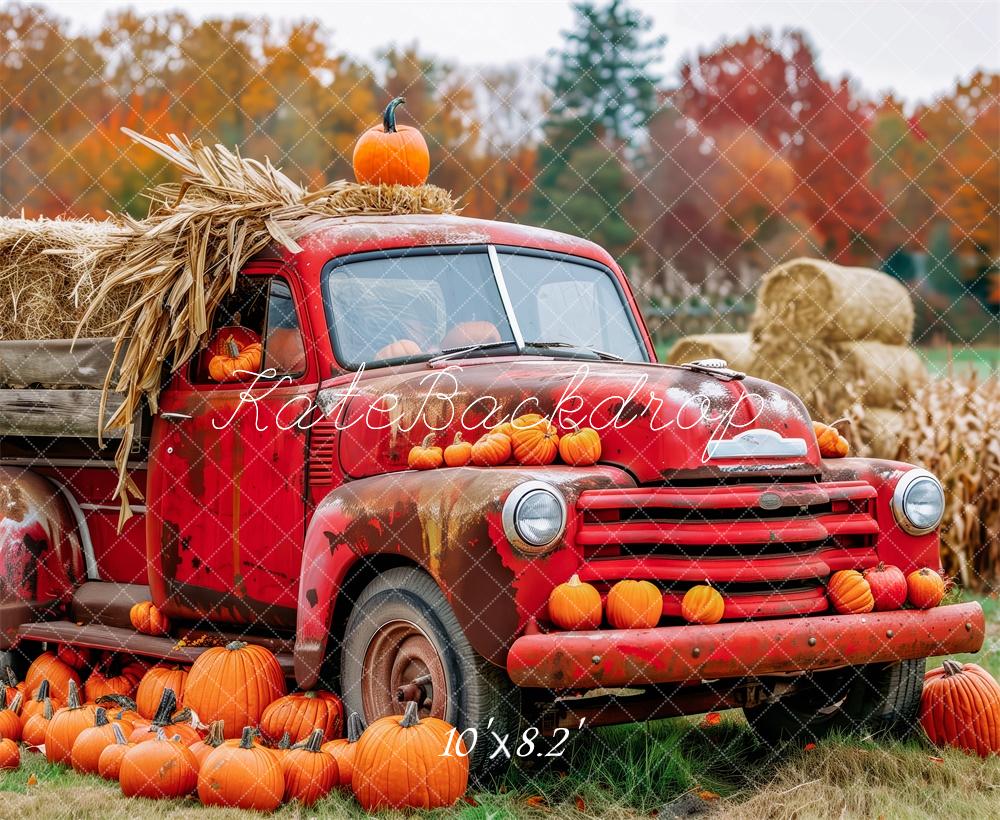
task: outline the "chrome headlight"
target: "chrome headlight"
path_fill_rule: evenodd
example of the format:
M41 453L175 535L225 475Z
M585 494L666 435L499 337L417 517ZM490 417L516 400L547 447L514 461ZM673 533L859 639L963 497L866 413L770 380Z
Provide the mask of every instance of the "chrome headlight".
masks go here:
M942 486L936 477L926 470L916 469L907 472L898 480L892 496L891 507L896 521L903 530L912 535L923 535L938 527L943 517L945 500Z
M512 490L504 503L502 511L502 521L505 533L511 544L521 551L530 554L539 554L544 552L556 542L566 529L567 511L565 500L556 488L545 482L532 480L522 483Z

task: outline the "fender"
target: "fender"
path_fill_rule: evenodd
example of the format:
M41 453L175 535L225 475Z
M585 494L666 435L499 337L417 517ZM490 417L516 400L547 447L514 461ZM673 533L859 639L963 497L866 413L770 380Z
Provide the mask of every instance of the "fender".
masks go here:
M876 547L879 558L884 563L897 566L906 574L925 566L941 571L939 529L923 535L911 535L897 525L890 503L897 483L907 471L917 469L914 465L890 460L863 458L842 458L838 459L825 459L822 466L822 481L860 480L868 483L877 489L875 516L879 525L879 534L876 541Z
M38 619L67 602L77 584L85 579L84 559L75 521L59 488L41 476L24 468L0 467L0 649L8 649L16 640L17 629L23 623Z
M576 524L573 512L578 495L585 490L635 486L631 476L616 468L598 466L586 469L555 466L546 467L446 468L422 472L409 471L356 480L333 490L318 505L306 533L299 587L295 672L300 687L314 687L325 656L335 604L342 585L352 567L370 555L399 555L427 571L439 584L474 650L494 664L503 665L508 648L530 619L544 611L549 589L569 577L582 560L573 538ZM531 479L549 482L563 492L569 511L567 529L560 544L544 556L530 557L515 551L504 535L501 520L503 502L514 487Z

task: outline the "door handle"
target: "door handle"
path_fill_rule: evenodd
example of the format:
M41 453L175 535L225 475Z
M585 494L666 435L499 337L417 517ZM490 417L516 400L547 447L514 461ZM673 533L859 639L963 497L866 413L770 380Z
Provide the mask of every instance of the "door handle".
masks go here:
M191 419L193 415L179 412L168 412L160 412L161 418L171 421L179 421Z

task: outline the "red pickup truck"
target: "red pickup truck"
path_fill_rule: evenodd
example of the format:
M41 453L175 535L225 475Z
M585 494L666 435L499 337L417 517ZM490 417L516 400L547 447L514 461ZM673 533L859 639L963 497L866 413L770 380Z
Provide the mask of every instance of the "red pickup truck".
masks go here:
M548 231L450 216L333 218L316 226L296 255L277 252L252 260L215 318L215 339L242 333L264 345L262 368L237 382L213 381L204 354L175 364L155 415L141 419L130 470L144 494L119 533L112 451L86 432L97 389L7 389L0 402L0 645L7 663L22 664L43 647L63 643L189 663L213 640L234 635L271 647L299 688L329 685L368 720L401 709L404 700L479 735L640 720L740 706L763 734L814 733L833 727L908 728L918 707L925 657L981 648L984 618L977 603L854 615L833 614L824 590L831 572L886 562L904 570L938 565L939 484L933 476L908 464L856 458L823 459L803 403L780 386L749 378L718 361L660 366L625 274L606 252L588 241ZM526 412L541 412L563 425L586 424L599 429L604 453L593 467L510 465L409 470L407 453L430 434L441 446ZM655 629L560 632L546 619L549 591L575 574L605 591L618 579L647 579L663 590L663 618ZM682 623L679 603L687 588L708 579L725 598L725 619L711 627ZM150 598L171 618L174 633L161 639L133 632L127 616L132 603ZM40 365L48 342L25 360ZM490 765L485 743L473 765Z

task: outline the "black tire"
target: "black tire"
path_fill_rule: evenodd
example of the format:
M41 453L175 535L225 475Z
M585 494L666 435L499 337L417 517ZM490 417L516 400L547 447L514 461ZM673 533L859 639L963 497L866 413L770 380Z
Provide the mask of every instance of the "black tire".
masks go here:
M473 650L465 636L452 609L434 580L422 570L406 567L387 570L363 589L352 610L341 646L340 677L343 699L347 712L363 714L367 724L384 714L365 714L362 681L367 651L377 633L386 624L405 620L419 629L437 652L447 680L447 702L443 718L460 730L476 728L478 740L470 756L470 771L478 778L500 775L511 762L503 753L492 756L497 747L492 734L516 736L520 721L520 693L502 670L488 663Z
M889 735L904 737L913 731L919 711L925 664L924 658L890 664L876 664L813 674L790 694L757 707L743 709L748 721L760 737L772 743L815 741L832 732Z

